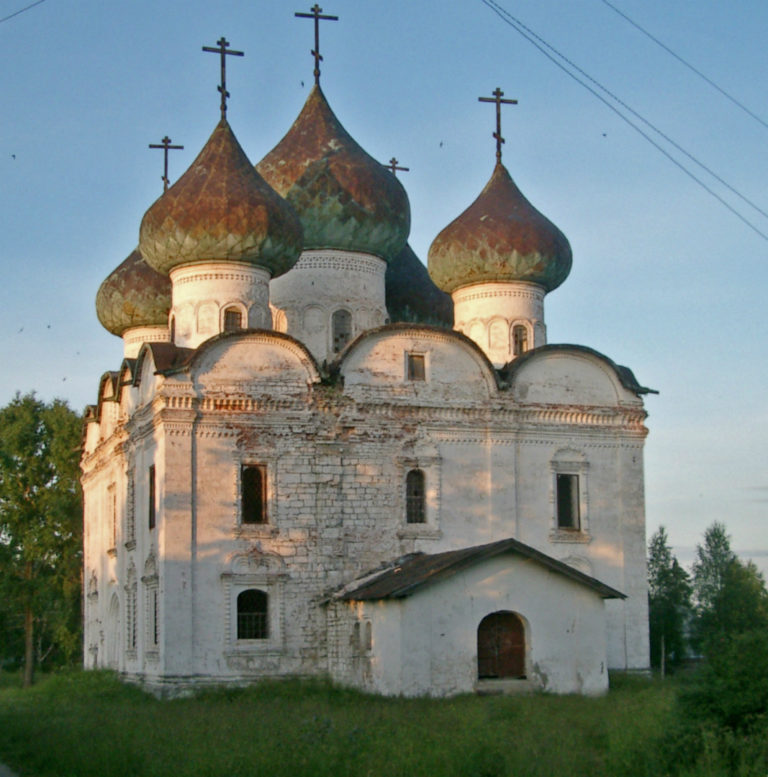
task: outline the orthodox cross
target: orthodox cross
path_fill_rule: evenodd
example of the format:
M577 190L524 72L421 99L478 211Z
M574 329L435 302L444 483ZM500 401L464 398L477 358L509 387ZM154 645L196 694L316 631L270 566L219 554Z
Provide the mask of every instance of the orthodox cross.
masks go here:
M168 170L168 150L183 149L184 145L171 145L171 139L166 135L162 140L160 144L149 144L149 149L164 149L164 173L162 178L164 186L164 192L167 191L169 185Z
M394 176L396 175L396 171L409 171L409 168L405 167L398 166L398 161L394 156L390 161L388 165L384 165L389 169L390 169Z
M501 161L501 146L505 141L501 134L501 104L516 104L519 102L515 99L502 99L504 93L498 86L493 93L494 97L478 97L479 102L488 102L496 104L496 132L492 134L496 141L496 159L499 164Z
M313 72L315 79L315 84L319 85L320 71L319 63L324 59L319 52L319 20L338 20L339 16L326 15L322 15L322 10L316 2L315 5L310 9L311 13L304 13L296 12L294 17L309 18L313 18L314 22L315 44L314 48L311 52L315 60L315 68Z
M227 111L226 99L231 95L226 89L226 55L245 56L243 51L227 50L230 44L223 36L217 41L218 47L202 47L203 52L219 53L221 58L221 83L218 87L218 90L221 94L221 115L222 119L226 118L226 109Z

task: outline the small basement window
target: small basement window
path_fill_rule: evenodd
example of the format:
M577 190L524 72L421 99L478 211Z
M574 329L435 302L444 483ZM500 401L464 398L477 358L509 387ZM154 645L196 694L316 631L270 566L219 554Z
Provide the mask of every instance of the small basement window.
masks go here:
M557 528L562 529L580 530L579 481L579 476L575 474L556 474L556 488Z
M407 353L407 379L410 381L425 381L425 354Z
M241 469L241 524L267 524L266 475L265 467L258 465L243 465Z

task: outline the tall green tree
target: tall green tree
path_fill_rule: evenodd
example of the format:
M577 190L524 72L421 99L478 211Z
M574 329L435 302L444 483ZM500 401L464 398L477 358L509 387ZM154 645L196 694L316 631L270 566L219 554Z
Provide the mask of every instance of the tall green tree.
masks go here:
M648 560L649 602L649 623L651 659L652 666L677 665L682 661L686 652L685 627L691 612L691 588L689 576L679 564L671 550L665 528L662 525L649 541Z
M696 546L696 558L692 566L694 602L695 606L694 639L698 647L704 648L706 624L713 612L718 598L722 590L728 569L736 557L730 546L730 541L725 525L719 522L715 522L705 531L704 542Z
M721 585L710 607L701 613L699 623L699 632L708 658L712 658L712 653L719 651L726 642L746 632L761 631L768 635L768 594L763 577L753 562L743 563L734 557L726 568L722 576Z
M711 609L722 587L727 568L736 557L730 547L730 539L727 533L725 525L719 522L714 522L705 532L703 544L696 545L696 558L692 566L693 578L693 588L697 612L700 613Z
M54 644L65 653L75 652L78 642L82 534L81 497L79 477L81 418L59 399L46 404L31 394L17 396L0 411L0 594L5 604L6 617L15 617L22 627L24 640L24 685L33 683L36 659L48 653Z

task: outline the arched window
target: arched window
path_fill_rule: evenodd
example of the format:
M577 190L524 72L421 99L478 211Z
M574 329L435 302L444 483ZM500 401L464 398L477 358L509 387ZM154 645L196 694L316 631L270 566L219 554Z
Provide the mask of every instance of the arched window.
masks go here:
M424 472L419 469L413 469L408 472L406 478L406 522L410 524L415 523L426 523L425 494L425 479Z
M525 678L525 632L522 620L516 613L501 611L486 616L479 625L477 635L478 679Z
M529 349L527 328L523 325L518 324L513 327L513 355L518 356L523 354Z
M250 589L240 593L237 598L237 639L267 639L269 635L268 620L268 595L263 591L255 589Z
M352 331L352 317L350 312L343 309L339 309L333 313L332 320L333 352L337 353L341 351L351 339Z
M242 329L242 313L238 308L234 307L225 308L224 315L224 319L223 330L226 332L236 331Z

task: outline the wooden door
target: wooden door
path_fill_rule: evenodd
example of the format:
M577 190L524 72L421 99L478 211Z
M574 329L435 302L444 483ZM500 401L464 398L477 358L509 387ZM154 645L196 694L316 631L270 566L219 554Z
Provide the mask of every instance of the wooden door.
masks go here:
M478 628L478 678L525 678L525 637L523 623L519 616L510 612L498 612L487 616L482 620Z

